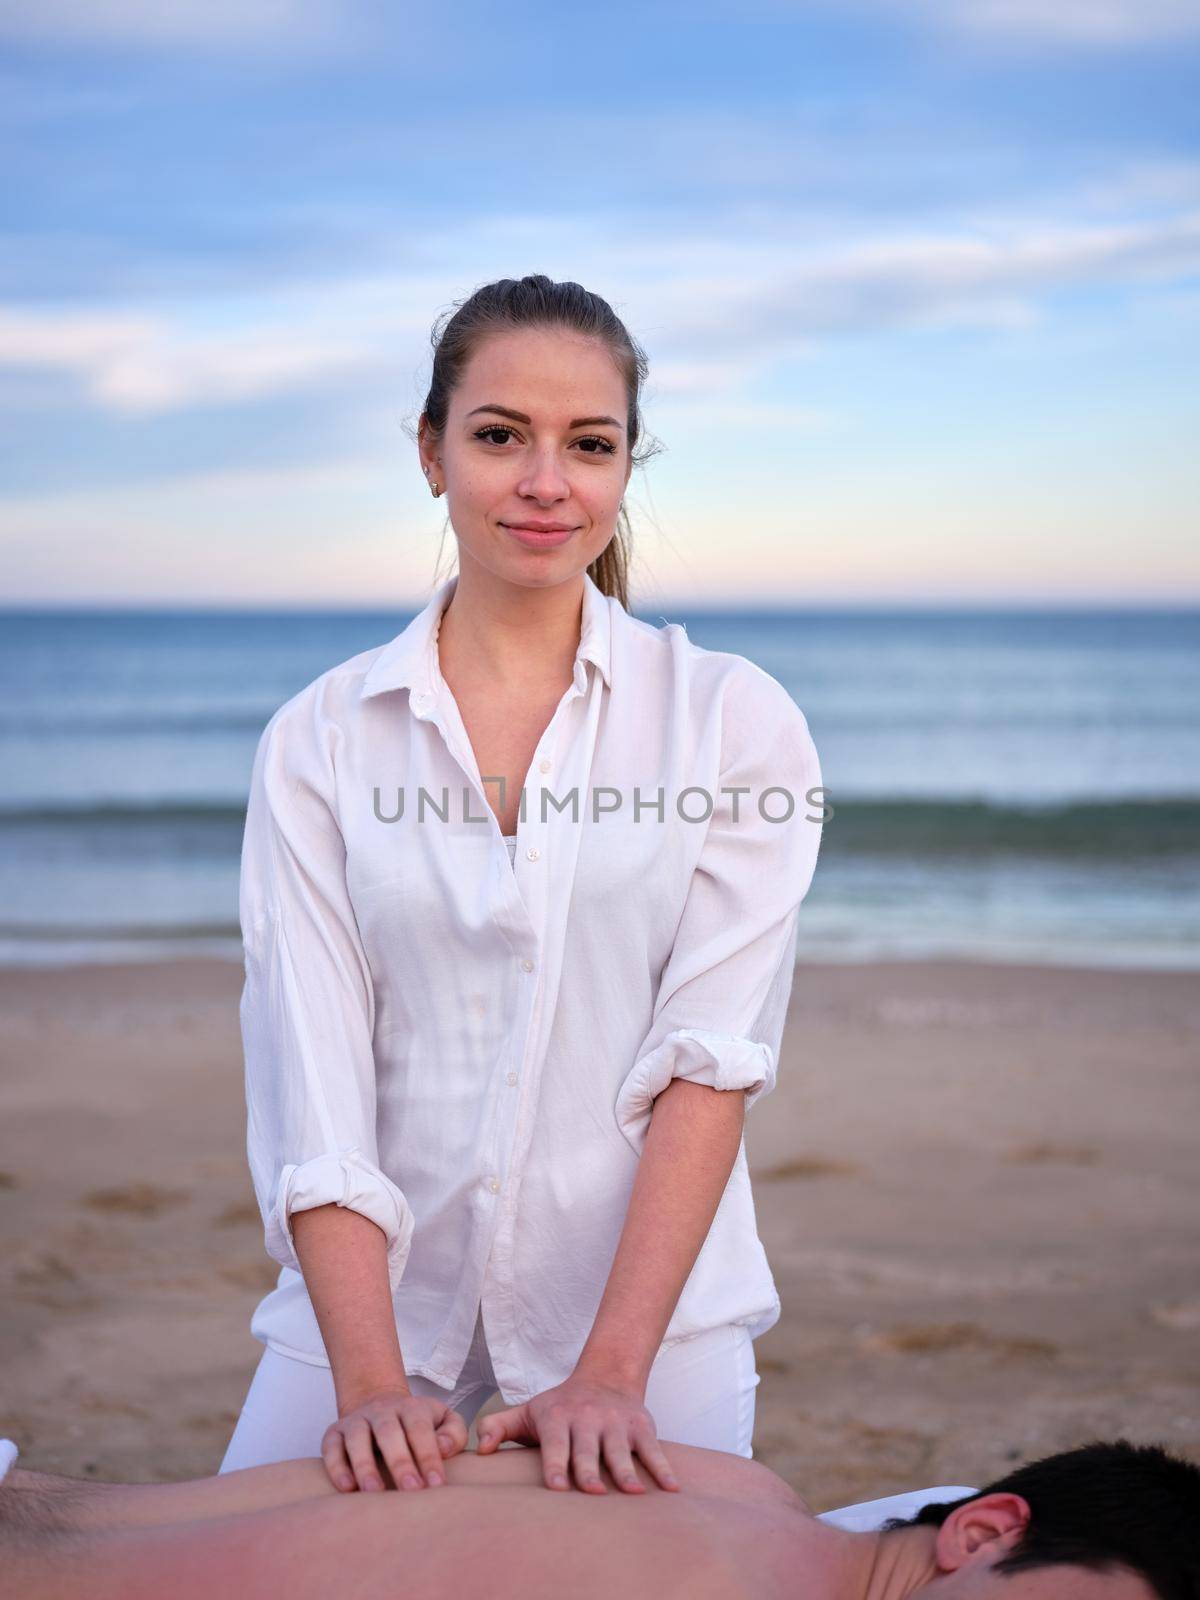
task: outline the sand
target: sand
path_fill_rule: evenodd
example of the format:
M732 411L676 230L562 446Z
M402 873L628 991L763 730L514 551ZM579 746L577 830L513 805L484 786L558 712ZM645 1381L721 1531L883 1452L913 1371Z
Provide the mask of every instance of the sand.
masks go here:
M761 1230L784 1302L782 1321L755 1345L761 1374L754 1452L819 1508L938 1482L982 1482L1022 1460L1101 1436L1159 1441L1200 1461L1200 983L1193 974L943 963L802 966L795 985L777 1090L751 1112L746 1136ZM0 974L0 1431L15 1438L29 1467L93 1477L157 1482L215 1472L261 1349L247 1331L255 1301L274 1281L245 1167L237 964L194 961Z

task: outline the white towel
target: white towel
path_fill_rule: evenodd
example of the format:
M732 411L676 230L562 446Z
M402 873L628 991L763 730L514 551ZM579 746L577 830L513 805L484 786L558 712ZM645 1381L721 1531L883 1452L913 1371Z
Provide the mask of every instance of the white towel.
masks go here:
M980 1493L977 1488L962 1486L941 1486L899 1494L821 1513L816 1519L845 1531L865 1532L878 1530L884 1522L893 1517L909 1518L925 1505L937 1502L952 1502Z

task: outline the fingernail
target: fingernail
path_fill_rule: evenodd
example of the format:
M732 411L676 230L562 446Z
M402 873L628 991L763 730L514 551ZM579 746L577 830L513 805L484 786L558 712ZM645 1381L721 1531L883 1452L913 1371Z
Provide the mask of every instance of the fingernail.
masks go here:
M440 1486L443 1482L442 1478L438 1473L434 1472L429 1474L427 1482L432 1486Z
M351 1490L354 1486L354 1481L352 1477L345 1475L341 1475L336 1480L338 1488L342 1490Z
M412 1474L408 1474L403 1477L402 1481L404 1489L413 1490L420 1488L419 1480Z
M560 1474L553 1474L551 1478L551 1483L554 1488L565 1488L567 1481L564 1475Z
M366 1480L366 1488L370 1491L377 1491L382 1490L382 1482L377 1478L371 1477Z

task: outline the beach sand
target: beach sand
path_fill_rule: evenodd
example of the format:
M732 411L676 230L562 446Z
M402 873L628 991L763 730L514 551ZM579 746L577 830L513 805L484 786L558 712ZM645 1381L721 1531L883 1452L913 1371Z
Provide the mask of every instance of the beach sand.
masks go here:
M933 1483L982 1482L1022 1460L1101 1436L1160 1441L1200 1461L1200 985L1193 974L939 963L799 968L776 1091L750 1113L746 1135L761 1231L783 1299L782 1320L755 1345L761 1375L754 1452L819 1508ZM274 1281L246 1171L236 963L194 962L0 973L0 1432L16 1439L26 1466L81 1476L152 1482L215 1472L259 1354L247 1328L255 1301Z

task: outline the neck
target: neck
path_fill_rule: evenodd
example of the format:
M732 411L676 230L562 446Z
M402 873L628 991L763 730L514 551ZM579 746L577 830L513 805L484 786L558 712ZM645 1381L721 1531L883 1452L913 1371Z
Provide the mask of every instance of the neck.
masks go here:
M827 1593L830 1600L909 1600L921 1594L939 1572L934 1557L936 1530L925 1526L886 1533L850 1533L830 1529L826 1532L838 1544L831 1549L830 1578Z
M449 603L442 614L438 631L438 648L443 674L451 678L459 665L472 676L485 675L498 689L521 688L553 678L570 677L581 634L584 577L582 573L549 587L530 587L501 580L465 557L460 559L460 572Z
M930 1527L917 1527L867 1535L872 1542L871 1560L862 1600L907 1600L920 1594L938 1574L935 1552L937 1530Z

